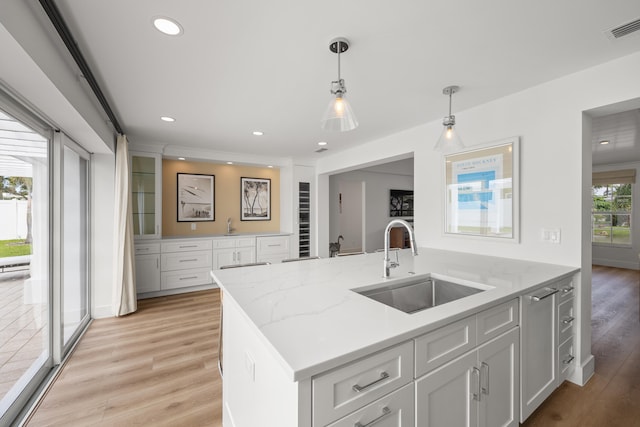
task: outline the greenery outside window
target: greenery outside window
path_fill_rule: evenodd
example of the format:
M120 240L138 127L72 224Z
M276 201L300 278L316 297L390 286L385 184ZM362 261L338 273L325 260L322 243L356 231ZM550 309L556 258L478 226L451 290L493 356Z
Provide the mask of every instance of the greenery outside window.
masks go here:
M631 220L632 216L632 183L626 183L624 184L598 184L592 186L592 243L617 246L631 246L632 226Z

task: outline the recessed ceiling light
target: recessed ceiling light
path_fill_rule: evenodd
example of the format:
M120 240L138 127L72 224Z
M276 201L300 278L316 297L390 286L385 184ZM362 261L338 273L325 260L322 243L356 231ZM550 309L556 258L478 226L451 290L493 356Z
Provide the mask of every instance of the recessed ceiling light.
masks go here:
M273 166L271 165L266 166L269 168L273 168Z
M179 157L178 160L184 161L186 159L183 157Z
M169 122L175 122L175 118L167 116L162 116L161 119L162 121Z
M261 131L254 131L251 133L255 136L261 136L265 134Z
M234 163L230 161L225 162L229 165L232 165Z
M328 143L324 141L323 141L316 143L320 146L326 146Z
M598 143L601 145L607 145L611 142L608 140L602 140Z
M179 23L174 20L170 18L162 17L157 17L153 19L153 24L156 29L161 32L168 35L174 36L182 34L183 30Z

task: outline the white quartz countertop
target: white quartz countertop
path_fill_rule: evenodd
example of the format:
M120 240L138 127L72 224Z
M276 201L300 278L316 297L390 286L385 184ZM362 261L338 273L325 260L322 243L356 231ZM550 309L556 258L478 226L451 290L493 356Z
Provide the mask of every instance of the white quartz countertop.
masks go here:
M424 248L419 248L419 255L412 257L410 249L398 251L400 267L392 269L389 279L382 279L384 253L378 253L213 271L216 281L224 291L224 303L237 304L253 326L257 334L280 362L287 375L295 382L420 335L485 308L513 298L558 279L573 275L579 268ZM486 291L412 314L408 314L359 294L351 290L379 284L388 284L425 274L487 285L492 288Z
M287 232L277 232L255 232L237 233L235 232L227 234L206 234L190 235L168 236L164 236L154 240L158 240L189 239L199 239L222 238L245 237L257 237L280 236L289 236L293 233ZM155 239L147 239L143 241L136 241L136 243L145 243Z

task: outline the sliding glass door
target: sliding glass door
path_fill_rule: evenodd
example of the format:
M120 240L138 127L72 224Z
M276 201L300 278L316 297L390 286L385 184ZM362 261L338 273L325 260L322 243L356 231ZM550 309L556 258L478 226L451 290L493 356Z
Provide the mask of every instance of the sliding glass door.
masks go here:
M63 159L63 225L62 242L63 246L62 312L62 336L64 352L68 351L69 345L74 337L83 329L89 319L89 231L88 227L89 209L89 156L87 152L69 141L65 141Z
M51 218L50 207L50 154L52 131L38 123L18 108L11 109L11 114L0 104L0 142L0 409L0 425L6 425L13 419L53 366L51 317L52 311L50 253Z

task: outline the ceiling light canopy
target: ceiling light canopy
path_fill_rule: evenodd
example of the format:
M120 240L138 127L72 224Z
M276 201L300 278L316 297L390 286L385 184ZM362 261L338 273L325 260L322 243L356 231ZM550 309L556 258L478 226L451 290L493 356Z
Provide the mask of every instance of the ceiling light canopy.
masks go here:
M602 140L598 142L600 143L598 144L603 145L607 145L611 142L608 140Z
M160 119L163 121L173 123L171 122L175 122L175 118L167 116L162 116Z
M359 124L353 112L349 103L344 96L347 91L344 81L341 77L341 69L340 56L349 49L349 43L347 38L339 37L332 40L329 46L330 51L338 55L338 79L331 82L331 87L330 91L335 97L330 103L326 110L322 119L322 129L332 131L347 131L355 129Z
M448 86L443 89L443 94L449 96L449 115L444 117L443 122L444 129L434 148L434 150L445 152L459 151L465 148L455 128L455 116L451 114L451 109L452 95L460 90L459 86Z
M261 136L265 134L261 131L254 131L251 133L255 136Z
M161 32L167 35L175 36L179 35L183 33L183 29L178 22L170 18L162 17L157 17L153 19L153 24L156 29Z

